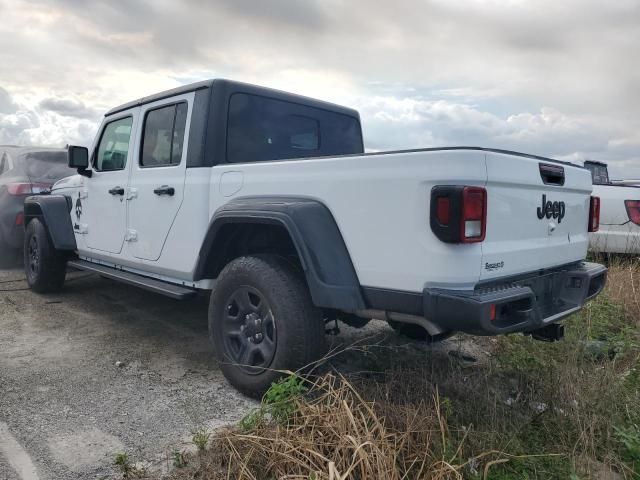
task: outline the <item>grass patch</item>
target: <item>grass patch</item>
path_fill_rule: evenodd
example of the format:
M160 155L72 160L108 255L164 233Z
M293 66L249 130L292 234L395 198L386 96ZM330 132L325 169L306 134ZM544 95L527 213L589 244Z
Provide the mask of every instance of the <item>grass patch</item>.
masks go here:
M640 479L640 376L638 365L640 354L640 266L636 260L613 260L609 261L609 281L605 292L566 322L567 335L562 342L544 343L523 335L511 335L492 340L478 340L490 354L487 361L470 364L437 349L427 353L406 347L372 347L347 359L353 374L326 373L306 383L295 375L272 387L259 408L245 417L236 428L220 431L211 436L208 449L168 475L175 480L198 479L400 479L530 479Z

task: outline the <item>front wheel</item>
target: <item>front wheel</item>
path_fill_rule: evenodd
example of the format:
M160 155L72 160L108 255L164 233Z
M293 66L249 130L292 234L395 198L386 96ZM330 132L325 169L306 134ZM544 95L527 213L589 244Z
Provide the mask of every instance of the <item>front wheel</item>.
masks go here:
M209 311L209 333L224 375L233 386L248 396L259 397L276 381L284 375L284 371L296 371L320 359L325 352L325 339L324 324L321 311L313 305L304 277L285 258L273 255L240 257L229 263L220 274L211 296Z
M55 249L50 239L46 228L42 222L36 218L29 222L25 230L24 247L24 267L27 282L30 288L36 292L41 293L57 292L61 289L64 283L66 274L66 260L65 256Z

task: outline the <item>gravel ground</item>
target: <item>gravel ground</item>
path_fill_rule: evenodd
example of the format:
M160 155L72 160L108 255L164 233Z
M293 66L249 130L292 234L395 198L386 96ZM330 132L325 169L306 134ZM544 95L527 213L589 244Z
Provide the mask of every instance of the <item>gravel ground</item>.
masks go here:
M93 479L111 475L114 453L127 450L134 458L163 463L175 448L183 448L190 431L200 426L214 427L239 420L255 403L240 395L226 383L215 362L208 342L206 321L207 297L183 303L81 272L72 272L69 277L83 277L70 283L61 294L41 296L28 291L0 291L0 479L33 478L33 469L38 479ZM0 271L0 281L23 278L20 270ZM0 290L24 288L24 282L0 283ZM32 465L26 465L20 447L27 453Z
M204 426L209 429L238 421L256 403L242 396L226 383L216 364L208 341L206 320L208 297L203 295L194 301L180 302L81 272L68 273L69 282L61 294L38 295L26 290L21 269L0 270L0 354L0 480L110 478L114 476L113 461L115 453L127 451L134 460L143 461L151 468L168 468L173 450L188 448L191 430ZM376 335L382 335L388 344L408 343L393 334L384 322L373 321L361 331L342 326L341 342L366 341ZM454 339L433 348L440 351L460 350L462 344ZM360 367L336 362L336 368L348 371ZM414 343L411 347L419 354L430 347ZM465 352L476 348L468 343Z

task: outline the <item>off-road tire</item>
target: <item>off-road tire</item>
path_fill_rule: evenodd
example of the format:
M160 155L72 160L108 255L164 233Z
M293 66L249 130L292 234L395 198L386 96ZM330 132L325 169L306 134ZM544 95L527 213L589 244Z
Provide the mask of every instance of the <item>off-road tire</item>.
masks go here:
M63 253L56 250L51 241L45 225L37 218L29 222L25 230L24 247L24 268L27 283L32 290L38 293L48 293L60 291L64 284L66 273L66 257Z
M321 310L314 306L304 277L287 258L274 255L240 257L230 262L220 274L211 295L209 307L209 335L224 375L233 386L245 395L258 398L276 381L284 375L283 371L297 371L322 358L326 351L324 324ZM243 343L248 335L253 335L255 331L247 335L249 324L241 324L245 337L239 336L232 326L247 316L232 311L238 309L235 300L235 295L248 289L261 297L261 305L270 309L275 340L270 342L273 353L267 366L267 360L262 362L263 368L242 366L237 359L244 348L256 349L254 336L252 341L253 345ZM264 337L269 336L265 330ZM258 358L264 357L258 353Z
M436 335L430 335L425 329L418 325L414 324L388 320L388 324L399 334L408 338L429 343L437 343L450 337L455 332L446 331Z

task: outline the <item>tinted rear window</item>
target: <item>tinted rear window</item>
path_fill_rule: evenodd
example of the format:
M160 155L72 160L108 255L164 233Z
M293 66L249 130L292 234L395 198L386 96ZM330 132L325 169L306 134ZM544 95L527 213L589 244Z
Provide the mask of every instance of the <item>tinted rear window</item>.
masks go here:
M608 173L608 167L605 165L597 164L595 163L585 162L584 166L591 171L592 179L592 183L595 185L606 185L610 184Z
M24 171L31 181L40 181L44 182L55 181L74 174L74 170L69 168L67 164L67 153L64 151L44 151L40 152L31 152L22 154L18 157L18 161Z
M229 104L227 142L227 161L233 163L309 157L363 153L363 145L359 120L354 117L309 106L250 94L237 93L231 96Z

